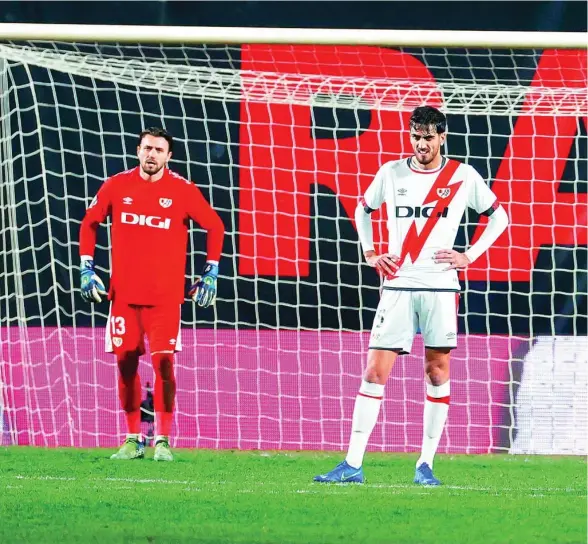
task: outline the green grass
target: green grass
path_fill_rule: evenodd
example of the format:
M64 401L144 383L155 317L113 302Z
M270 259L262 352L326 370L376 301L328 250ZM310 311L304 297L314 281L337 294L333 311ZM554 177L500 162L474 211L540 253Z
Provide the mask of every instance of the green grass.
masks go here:
M206 451L177 450L175 463L159 464L151 459L115 462L108 459L111 450L50 449L12 447L0 449L0 542L113 543L123 542L274 543L452 543L517 543L586 543L586 460L576 457L473 456L437 456L436 475L446 483L442 488L424 488L412 485L415 455L368 454L365 468L368 481L364 486L312 484L312 475L331 469L341 458L340 454L312 453Z

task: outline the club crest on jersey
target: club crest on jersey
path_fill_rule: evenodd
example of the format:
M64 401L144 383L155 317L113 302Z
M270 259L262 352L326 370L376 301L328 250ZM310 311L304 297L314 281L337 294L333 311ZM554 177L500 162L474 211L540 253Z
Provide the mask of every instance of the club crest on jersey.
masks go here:
M117 347L119 347L122 345L123 339L119 337L113 337L112 339L112 343Z
M172 199L166 198L160 198L159 201L160 205L164 208L168 208L170 207L172 203Z
M451 189L448 187L444 188L438 188L437 190L437 194L439 197L440 198L447 198L451 193Z

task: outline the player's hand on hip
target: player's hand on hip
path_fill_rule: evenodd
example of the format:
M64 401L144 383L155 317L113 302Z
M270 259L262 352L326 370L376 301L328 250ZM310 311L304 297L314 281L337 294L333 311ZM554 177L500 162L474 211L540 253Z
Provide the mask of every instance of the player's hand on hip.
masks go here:
M103 283L94 271L94 264L93 260L82 260L80 267L81 279L80 283L82 298L86 301L91 303L93 302L100 303L102 300L102 296L106 297L108 294Z
M451 265L443 270L446 271L454 269L461 270L466 268L470 263L470 261L466 255L457 251L453 250L440 250L436 251L433 257L435 263L447 263Z
M395 255L386 253L378 256L375 252L366 252L365 258L368 265L374 267L383 275L387 278L394 276L399 267L400 258Z
M217 281L219 270L218 265L213 263L207 263L202 274L191 287L189 291L189 296L202 307L206 308L215 303L217 289Z

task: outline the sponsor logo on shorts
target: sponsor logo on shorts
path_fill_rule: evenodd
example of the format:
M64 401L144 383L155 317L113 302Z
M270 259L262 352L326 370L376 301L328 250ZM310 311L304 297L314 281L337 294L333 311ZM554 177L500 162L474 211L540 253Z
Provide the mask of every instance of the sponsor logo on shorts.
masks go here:
M119 337L114 337L112 338L112 342L116 347L120 347L122 345L123 341L123 339Z
M376 323L375 327L378 328L382 326L383 325L385 320L386 310L386 309L381 308L377 313L375 319Z

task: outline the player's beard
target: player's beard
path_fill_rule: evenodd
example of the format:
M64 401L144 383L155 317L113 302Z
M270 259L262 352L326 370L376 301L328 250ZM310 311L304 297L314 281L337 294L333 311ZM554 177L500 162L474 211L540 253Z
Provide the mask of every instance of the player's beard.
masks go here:
M424 166L428 165L429 164L434 160L437 155L437 154L434 150L430 149L424 154L422 154L416 150L414 156L418 163Z
M164 164L160 165L159 166L156 162L148 163L146 160L141 166L143 172L150 176L156 175L164 166Z

